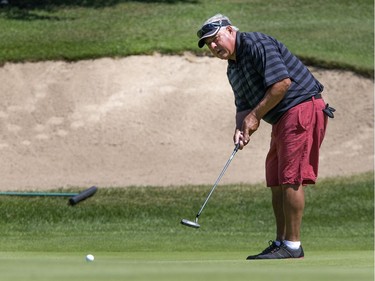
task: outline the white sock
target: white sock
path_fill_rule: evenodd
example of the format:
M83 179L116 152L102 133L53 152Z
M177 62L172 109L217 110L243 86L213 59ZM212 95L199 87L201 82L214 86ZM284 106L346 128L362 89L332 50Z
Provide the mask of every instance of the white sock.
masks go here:
M281 241L277 240L274 241L274 242L277 247L279 247L281 245Z
M289 248L293 250L295 250L299 249L300 245L301 247L301 242L299 241L291 241L285 240L283 241L284 245L285 245Z

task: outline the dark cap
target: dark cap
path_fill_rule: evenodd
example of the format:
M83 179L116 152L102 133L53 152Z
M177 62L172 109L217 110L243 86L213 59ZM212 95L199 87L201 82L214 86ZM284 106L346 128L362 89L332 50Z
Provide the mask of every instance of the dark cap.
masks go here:
M230 26L232 25L228 17L225 16L221 14L216 14L216 15L207 20L202 26L197 33L198 39L199 37L198 45L200 49L204 46L206 38L214 36L218 33L221 28L226 26Z

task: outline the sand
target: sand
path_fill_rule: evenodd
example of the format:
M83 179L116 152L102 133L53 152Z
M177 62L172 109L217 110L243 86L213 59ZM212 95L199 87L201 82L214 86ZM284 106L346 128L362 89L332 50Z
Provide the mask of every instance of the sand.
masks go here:
M100 187L147 186L160 186L196 184L213 184L233 150L234 117L235 113L233 95L226 77L226 62L210 57L198 57L187 53L181 56L164 56L157 54L150 56L133 56L116 59L108 58L70 63L66 62L46 62L7 64L0 68L0 127L1 131L0 142L0 190L43 190L56 188L87 187L94 185ZM347 71L327 70L310 67L311 71L325 85L324 100L337 109L334 119L330 119L326 136L321 149L319 177L343 176L374 170L374 84L372 79L368 79ZM251 143L236 155L221 183L264 183L264 162L269 143L271 126L263 121L258 131L252 136Z

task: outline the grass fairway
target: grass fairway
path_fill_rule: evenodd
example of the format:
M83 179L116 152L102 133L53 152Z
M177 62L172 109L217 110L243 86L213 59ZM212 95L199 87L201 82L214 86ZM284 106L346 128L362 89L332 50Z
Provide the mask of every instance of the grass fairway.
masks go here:
M272 209L270 205L270 191L261 185L231 185L218 187L200 218L201 229L193 229L180 225L181 218L193 219L211 186L152 187L102 188L93 197L73 207L67 206L67 200L60 198L33 198L0 196L0 269L2 281L53 280L78 280L83 281L108 280L195 280L305 280L333 281L356 280L374 280L374 268L374 178L371 172L351 177L322 180L317 186L306 189L307 202L302 230L302 240L305 251L305 260L259 261L245 261L246 255L258 253L274 235ZM95 256L95 262L85 262L85 256L90 253Z
M99 280L145 280L166 281L171 280L176 281L193 280L197 281L244 280L277 280L332 281L373 280L373 251L341 251L339 252L310 252L309 257L301 260L275 261L245 261L243 257L247 254L243 252L206 252L168 253L164 252L138 253L133 252L129 253L97 253L95 262L86 262L82 253L32 253L28 252L6 253L0 253L0 259L1 281L24 281L33 280L44 281L77 280L81 281L86 280L94 281Z

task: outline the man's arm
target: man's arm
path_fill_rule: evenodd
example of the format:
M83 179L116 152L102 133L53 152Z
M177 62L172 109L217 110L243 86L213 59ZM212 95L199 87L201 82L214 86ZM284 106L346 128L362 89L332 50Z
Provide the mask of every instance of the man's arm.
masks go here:
M236 114L236 128L234 136L234 141L236 145L240 141L240 149L247 145L250 139L250 137L258 128L260 124L260 120L273 108L282 100L290 86L291 82L290 78L285 78L269 87L264 97L258 105L252 110L243 111Z

